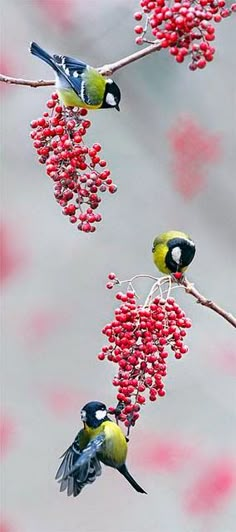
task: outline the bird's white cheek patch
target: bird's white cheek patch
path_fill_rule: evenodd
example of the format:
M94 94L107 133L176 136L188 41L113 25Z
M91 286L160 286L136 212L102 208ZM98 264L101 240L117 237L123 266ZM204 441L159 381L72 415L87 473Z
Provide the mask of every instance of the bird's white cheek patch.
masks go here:
M181 254L181 250L180 247L176 246L178 247L174 247L171 252L172 257L174 261L178 264L180 263Z
M105 418L107 414L106 410L98 410L95 412L95 416L97 420L100 420Z
M109 106L115 107L116 105L116 101L114 95L110 93L109 92L106 96L106 101Z

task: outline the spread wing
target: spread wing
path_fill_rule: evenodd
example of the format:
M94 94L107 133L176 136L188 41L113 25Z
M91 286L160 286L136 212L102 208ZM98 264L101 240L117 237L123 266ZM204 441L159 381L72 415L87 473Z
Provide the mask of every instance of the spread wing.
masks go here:
M105 440L105 433L103 432L97 436L90 441L77 458L71 468L65 476L64 478L80 473L80 477L83 477L84 473L87 469L88 465L94 462L94 460L98 460L97 458L97 454L101 448Z
M96 455L96 448L100 448L101 444L100 439L97 444L90 443L81 451L79 443L79 434L73 443L65 452L62 456L63 460L56 474L56 479L60 484L60 491L64 491L67 490L67 495L77 496L85 485L94 482L97 476L101 475L101 465Z
M54 60L60 68L66 77L71 86L75 91L84 103L92 105L98 105L102 103L105 89L105 80L96 70L85 63L77 59L66 56L53 55ZM85 87L89 86L89 94Z

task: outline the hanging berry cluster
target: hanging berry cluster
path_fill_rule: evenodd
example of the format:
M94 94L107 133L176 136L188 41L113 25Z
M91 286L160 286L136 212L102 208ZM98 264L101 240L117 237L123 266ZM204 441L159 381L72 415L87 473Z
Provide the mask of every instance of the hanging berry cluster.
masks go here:
M135 27L135 33L139 36L135 39L137 44L142 44L146 42L152 42L148 36L148 29L156 40L160 40L160 49L168 48L171 55L174 56L178 63L182 63L186 57L191 56L191 61L189 67L191 70L202 69L214 58L215 48L210 44L215 38L215 29L211 22L219 23L223 19L230 16L232 12L236 12L236 3L232 3L230 7L227 7L225 0L174 0L173 2L169 0L141 0L140 5L143 11L134 13L135 20L139 22L143 21L142 25L140 24Z
M147 392L150 400L154 402L157 398L165 395L163 380L167 373L167 359L169 355L169 350L173 352L176 359L180 359L189 350L184 343L187 329L191 327L191 323L172 296L165 299L161 296L152 296L157 289L152 289L144 305L137 304L135 292L128 289L126 293L116 293L116 299L122 304L115 311L115 316L112 322L103 327L102 333L107 337L109 345L104 346L98 356L99 361L106 359L118 365L117 373L113 381L113 385L118 388L117 397L118 402L123 405L119 413L119 418L127 427L134 425L139 416L140 405L145 404ZM114 274L109 274L108 289L119 282Z
M39 157L39 162L46 165L46 173L54 182L54 195L56 200L61 207L64 215L68 216L71 223L76 224L78 229L87 233L96 231L95 224L101 221L101 214L93 212L98 208L101 199L101 194L107 191L113 194L117 189L110 176L110 172L106 167L106 161L100 157L101 145L96 143L89 147L85 145L84 138L91 122L85 118L87 114L87 109L70 108L62 106L59 101L58 96L55 92L47 103L48 111L43 113L43 117L31 122L33 144Z

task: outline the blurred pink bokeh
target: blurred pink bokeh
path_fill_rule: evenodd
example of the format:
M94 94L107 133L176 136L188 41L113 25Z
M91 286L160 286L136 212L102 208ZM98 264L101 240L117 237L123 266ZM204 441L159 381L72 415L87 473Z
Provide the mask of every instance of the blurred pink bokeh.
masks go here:
M143 272L157 275L151 256L152 239L158 233L171 229L187 231L197 243L197 254L189 272L189 279L207 296L233 312L233 283L235 276L235 166L234 71L235 28L232 17L218 26L216 59L203 72L191 73L185 64L179 66L163 51L117 72L114 76L122 91L121 112L104 111L91 113L91 142L100 141L118 187L117 195L106 199L102 208L103 222L94 235L80 235L62 216L51 195L51 185L36 157L29 137L31 120L42 114L52 88L36 89L2 86L2 139L4 147L1 240L0 254L4 333L2 343L2 414L0 421L3 502L0 532L207 532L235 532L235 447L235 333L232 327L214 313L198 305L178 289L174 294L193 323L188 339L189 354L177 364L170 360L164 400L154 404L147 403L130 438L128 460L131 472L148 492L148 497L139 497L115 471L103 466L103 476L73 501L60 492L54 479L59 457L80 429L80 408L89 400L101 400L110 405L115 403L112 365L100 364L96 359L103 342L101 329L113 316L113 299L105 287L107 273L114 270L121 279ZM1 68L4 74L32 79L50 79L50 69L28 54L29 42L34 39L47 49L81 58L94 65L106 64L135 51L133 12L139 9L138 0L89 2L72 0L38 0L31 2L12 1L4 4L2 29L3 39Z
M0 458L4 458L12 449L14 447L15 439L15 423L11 417L4 413L0 413Z
M202 469L198 474L192 485L188 487L186 498L186 507L187 511L194 514L209 513L216 512L222 508L224 504L232 497L236 487L236 463L235 459L230 460L228 457L218 459L214 462L210 461Z
M26 251L23 246L22 238L22 234L18 227L14 226L9 219L4 221L0 222L0 283L2 284L8 281L11 277L16 275L26 267L27 261L26 255Z
M73 29L76 25L76 14L75 7L76 3L75 0L35 0L35 7L42 11L44 17L44 21L46 25L51 25L57 27L59 31L68 32Z
M203 191L206 185L207 175L207 170L210 165L217 164L221 156L220 134L211 134L204 128L199 125L193 117L189 116L180 116L169 132L169 139L172 156L172 170L174 177L174 185L176 189L186 199L192 199L197 194Z

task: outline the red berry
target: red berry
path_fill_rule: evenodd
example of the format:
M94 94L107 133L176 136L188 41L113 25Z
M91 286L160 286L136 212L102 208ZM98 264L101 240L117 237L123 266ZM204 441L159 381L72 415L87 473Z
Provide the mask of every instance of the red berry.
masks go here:
M137 398L139 404L144 404L145 402L146 401L144 396L138 395Z
M55 106L55 101L51 100L50 99L47 103L47 107L50 108L56 107Z
M136 12L135 14L134 12L134 17L136 21L140 21L142 18L142 13L140 12Z
M135 41L137 45L142 45L144 42L142 37L137 37Z
M137 26L139 25L135 26L134 30L136 34L142 34L143 32L143 27L141 26Z

